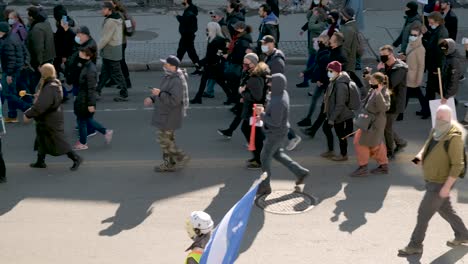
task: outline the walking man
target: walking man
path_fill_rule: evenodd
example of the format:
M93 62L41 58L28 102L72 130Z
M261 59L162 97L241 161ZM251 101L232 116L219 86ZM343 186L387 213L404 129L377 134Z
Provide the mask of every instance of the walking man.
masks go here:
M192 0L183 0L182 4L185 8L182 15L175 15L179 23L179 32L181 36L177 52L177 57L181 62L186 52L192 61L196 68L196 71L191 74L198 75L202 74L201 69L199 62L199 58L196 52L194 44L195 38L195 34L198 29L197 17L198 13L198 8L193 4Z
M404 248L398 251L400 256L405 256L423 253L423 243L429 222L436 212L450 224L454 232L455 238L447 242L448 246L457 246L463 244L468 243L468 231L464 223L452 207L450 199L450 192L458 177L463 177L465 173L464 147L466 136L466 130L457 122L452 120L451 116L452 114L451 108L445 105L441 105L437 110L435 127L431 132L428 139L422 149L412 162L417 164L421 164L426 184L426 191L418 209L417 223L410 240L409 244Z
M163 155L163 163L159 166L154 167L156 172L173 172L177 169L185 166L189 162L189 157L181 150L176 146L175 139L175 130L180 129L182 125L182 121L189 104L187 78L185 71L179 68L180 64L180 60L176 57L171 55L166 60L161 60L163 67L165 73L161 82L161 88L152 88L152 95L144 100L144 105L148 107L154 104L154 111L152 120L152 124L159 129L158 134L158 139Z
M100 51L102 59L101 74L97 90L99 96L101 95L103 87L111 79L115 81L120 91L119 96L113 99L118 102L128 101L128 94L126 82L122 72L121 63L123 52L122 46L123 40L122 19L120 15L114 11L114 5L110 2L103 2L101 13L105 17L102 29L103 34L98 44L98 50Z
M256 108L256 113L264 123L263 129L265 136L265 140L260 156L262 170L267 173L267 178L261 183L256 195L270 194L272 190L270 185L271 173L271 162L273 158L285 166L297 176L296 185L303 184L304 180L309 175L309 170L301 166L284 153L284 146L286 142L289 128L289 96L286 90L287 84L286 78L282 73L272 74L271 91L266 103L266 109L259 107Z

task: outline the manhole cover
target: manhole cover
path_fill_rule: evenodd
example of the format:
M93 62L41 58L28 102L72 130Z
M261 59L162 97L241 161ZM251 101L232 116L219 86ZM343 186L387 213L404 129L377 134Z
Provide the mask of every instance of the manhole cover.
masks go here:
M304 193L293 192L289 190L278 190L273 192L269 195L264 195L260 197L256 200L256 205L261 208L270 213L279 214L298 214L306 212L310 210L314 207L316 203L316 199L313 197Z

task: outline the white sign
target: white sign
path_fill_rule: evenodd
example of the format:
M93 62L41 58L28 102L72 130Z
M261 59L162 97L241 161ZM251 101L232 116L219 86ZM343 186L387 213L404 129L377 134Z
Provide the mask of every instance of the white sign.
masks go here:
M433 100L429 101L431 114L432 121L432 125L433 129L435 127L436 115L437 110L441 103L440 99L436 99L438 100ZM450 107L452 110L452 120L457 120L457 116L456 111L455 102L453 97L452 97L448 99L446 105Z
M428 0L418 0L419 3L424 4L428 4Z

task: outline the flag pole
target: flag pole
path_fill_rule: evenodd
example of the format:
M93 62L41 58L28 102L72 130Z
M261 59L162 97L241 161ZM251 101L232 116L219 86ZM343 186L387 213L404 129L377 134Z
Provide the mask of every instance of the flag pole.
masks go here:
M258 179L256 179L252 185L249 190L250 191L263 181L268 177L268 176L267 172L263 172Z
M437 70L438 72L439 88L441 99L445 99L443 93L442 82L441 71L440 66Z

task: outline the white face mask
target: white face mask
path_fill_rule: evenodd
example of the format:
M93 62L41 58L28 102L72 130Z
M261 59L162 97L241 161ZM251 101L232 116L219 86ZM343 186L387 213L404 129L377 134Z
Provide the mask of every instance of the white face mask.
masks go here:
M269 47L267 45L263 45L262 44L261 49L263 53L268 53L269 51Z
M79 36L75 36L75 39L74 39L77 44L81 44L81 41Z
M328 71L327 74L328 78L331 79L335 78L335 74L332 72Z
M319 5L320 1L321 0L314 0L314 4Z
M15 19L10 19L12 18L8 19L8 23L9 25L13 25L17 22L16 21Z
M415 36L410 36L409 39L410 42L413 42L417 40L419 38Z
M430 26L433 30L437 28L439 26L433 25Z
M319 50L319 48L318 41L314 41L313 45L313 49L317 51Z

